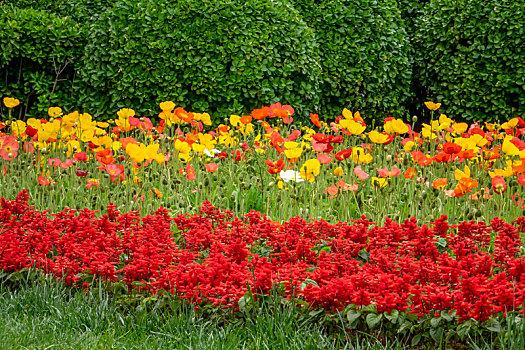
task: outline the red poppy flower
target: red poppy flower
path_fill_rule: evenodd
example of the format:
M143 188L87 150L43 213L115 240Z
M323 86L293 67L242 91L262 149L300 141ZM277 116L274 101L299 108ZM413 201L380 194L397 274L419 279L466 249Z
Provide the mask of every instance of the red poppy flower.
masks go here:
M78 152L80 153L76 153L72 156L74 157L76 161L82 162L86 162L88 159L87 154L84 152Z
M509 141L516 146L519 150L520 151L524 149L525 149L525 142L520 139L521 138L516 137ZM27 131L26 132L27 134Z
M517 176L518 182L523 186L525 186L525 175L523 174L521 174Z
M452 159L452 155L448 153L444 152L440 152L433 157L432 160L438 163L446 163L451 161Z
M244 160L242 159L246 159L246 157L243 152L242 152L238 150L232 152L232 156L234 157L234 160L238 162Z
M110 178L113 183L117 178L121 181L125 180L124 171L124 166L122 165L114 164L110 164L105 167L105 170L110 174Z
M110 164L114 162L114 159L112 155L113 153L111 149L107 148L106 149L96 152L96 160L100 162L102 164Z
M507 187L507 185L504 178L501 176L494 176L492 179L492 188L496 194L497 193L500 194L506 191Z
M301 135L301 132L300 131L296 129L297 130L295 130L290 134L286 140L289 141L294 141L298 138L297 137Z
M25 133L30 137L31 137L35 136L38 132L38 129L36 129L32 127L29 125L27 125Z
M46 178L47 177L42 176L39 176L38 179L39 184L42 186L49 186L52 182L51 180Z
M448 154L456 154L460 152L461 152L462 148L460 145L450 142L447 142L442 145L443 152L447 153Z
M417 161L419 165L423 166L430 165L433 161L433 159L432 158L428 158L423 152L419 151L412 151L411 154L413 158L414 161Z
M352 149L350 148L343 150L337 153L336 152L335 158L340 161L341 161L350 157L351 157L352 153Z
M285 159L281 158L274 163L270 160L265 160L265 163L270 167L266 170L271 174L277 174L281 172L284 168L284 160Z

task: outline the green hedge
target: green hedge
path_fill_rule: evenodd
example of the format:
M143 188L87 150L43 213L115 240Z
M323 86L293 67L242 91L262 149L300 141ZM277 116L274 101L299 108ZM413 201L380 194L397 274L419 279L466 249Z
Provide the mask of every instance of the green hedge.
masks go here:
M407 113L404 105L410 94L411 69L410 44L396 0L330 0L326 1L312 0L292 0L296 7L302 14L306 22L314 29L318 43L323 72L322 85L322 103L323 111L331 116L340 112L343 107L355 110L359 109L365 116L380 119L386 116L402 116Z
M0 94L18 97L24 102L19 111L30 116L42 115L50 104L87 111L99 117L112 118L120 107L133 107L141 114L155 114L161 101L169 99L190 110L211 112L221 118L230 113L240 114L277 101L292 105L300 116L308 117L308 112L320 112L321 116L334 117L344 107L360 111L368 118L407 115L407 110L421 112L424 100L442 101L441 111L456 119L502 120L525 115L525 0L397 0L292 0L288 1L190 0L0 0L0 71L6 84L0 84Z
M73 104L72 92L74 79L74 67L83 54L82 30L80 25L70 18L60 18L46 11L41 11L30 8L19 9L11 6L1 6L0 11L0 41L2 45L0 51L0 69L4 83L0 85L0 95L18 97L24 105L18 111L32 115L41 115L46 112L50 104L57 104L63 106L69 106Z
M31 8L36 10L47 11L59 17L71 17L78 22L83 24L85 22L90 20L106 10L106 9L111 8L114 1L112 0L0 0L0 5L8 6L8 5L23 9Z
M417 18L413 41L415 46L415 79L421 86L429 88L421 98L442 102L444 106L439 110L454 118L462 118L470 120L501 121L517 116L525 116L525 0L434 0L424 6L422 15Z
M223 117L228 113L245 113L264 105L279 101L293 106L299 116L315 110L319 100L320 69L315 38L312 32L289 3L269 0L243 1L238 0L216 1L188 0L173 1L167 0L117 0L112 9L103 13L88 29L88 43L81 69L81 79L87 93L81 100L84 110L109 116L121 107L135 106L139 114L158 112L158 103L164 100L172 100L178 105L194 111L207 111Z

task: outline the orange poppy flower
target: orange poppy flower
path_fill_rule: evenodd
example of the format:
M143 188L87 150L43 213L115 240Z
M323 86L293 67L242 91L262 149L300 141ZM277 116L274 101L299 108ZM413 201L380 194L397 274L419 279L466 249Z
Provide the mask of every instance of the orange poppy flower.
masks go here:
M85 187L85 188L89 189L93 187L99 187L100 185L100 180L92 178L91 179L87 179L87 183Z
M387 177L393 177L400 176L401 172L399 168L395 167L393 167L391 171L386 168L382 168L378 169L378 172L379 176L384 178Z
M454 195L455 197L459 197L463 196L468 192L469 192L474 188L478 186L478 184L477 180L473 179L470 177L462 177L459 181L454 190Z
M162 192L156 188L154 188L154 192L157 198L162 198L163 196Z
M432 182L433 187L437 190L440 190L444 188L447 184L448 183L448 179L446 178L441 178Z
M354 168L354 174L361 180L365 180L369 178L369 174L368 174L362 170L360 166L358 166Z
M189 164L188 164L185 169L186 173L187 180L192 181L196 181L196 176L194 168Z
M240 122L245 125L250 124L252 120L252 116L248 115L247 115L240 117Z
M205 167L208 172L216 172L218 170L219 164L213 163L207 163L209 164L205 164Z
M317 158L321 164L328 164L332 161L332 157L331 157L324 153L318 153L317 156Z
M410 179L414 178L416 174L415 167L410 167L405 171L404 176L406 179Z
M269 115L270 111L270 108L266 106L261 107L263 108L253 110L250 115L255 119L257 120L261 120L265 118Z
M310 113L311 121L314 125L320 128L322 127L322 123L321 125L318 114L316 114Z

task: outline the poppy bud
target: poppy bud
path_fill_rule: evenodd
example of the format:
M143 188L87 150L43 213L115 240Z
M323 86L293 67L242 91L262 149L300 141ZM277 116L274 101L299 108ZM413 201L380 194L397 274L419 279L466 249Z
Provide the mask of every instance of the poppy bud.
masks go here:
M413 117L412 115L412 122L415 123L418 121L418 117L414 115Z
M79 168L77 168L75 172L78 177L86 177L88 175L88 171L87 170L83 170Z

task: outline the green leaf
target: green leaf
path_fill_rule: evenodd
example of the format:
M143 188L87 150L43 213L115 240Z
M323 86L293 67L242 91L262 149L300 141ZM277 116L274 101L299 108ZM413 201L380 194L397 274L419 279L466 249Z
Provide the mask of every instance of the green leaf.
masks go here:
M403 333L406 329L410 329L412 326L413 325L412 322L408 321L404 321L397 331L398 335L399 334Z
M415 335L412 339L411 344L413 347L418 345L422 337L422 335L420 334Z
M438 327L441 321L441 317L435 317L431 319L430 322L431 327L434 328Z
M493 332L500 333L502 330L500 322L499 322L495 319L489 319L485 324L486 329Z
M371 313L366 316L366 322L369 328L372 329L381 321L382 317L382 315L379 315Z
M396 324L397 320L398 322L399 315L399 311L397 310L393 310L389 315L386 311L384 314L385 318L391 322L391 323Z
M439 327L437 328L431 328L430 331L430 335L436 342L440 342L442 338L443 334L443 327Z
M315 281L310 279L306 279L303 283L300 284L299 288L302 290L304 290L305 287L309 285L315 285L316 287L320 287L319 286Z
M458 325L457 329L457 333L460 339L464 339L464 338L469 332L472 326L472 322L473 321L469 320Z
M347 314L347 318L349 323L352 324L357 320L359 319L359 318L362 314L362 312L353 310L350 310Z

